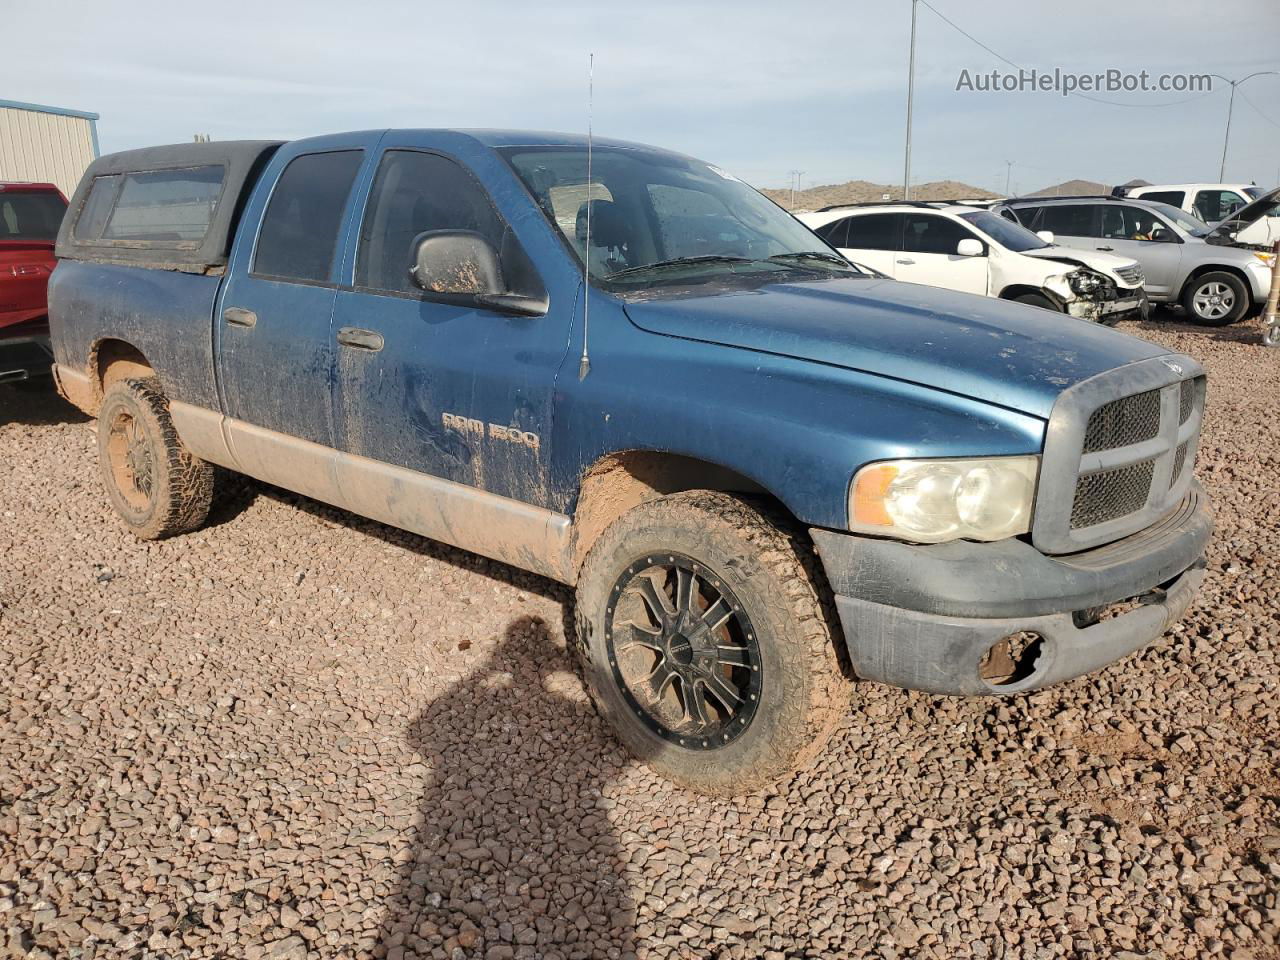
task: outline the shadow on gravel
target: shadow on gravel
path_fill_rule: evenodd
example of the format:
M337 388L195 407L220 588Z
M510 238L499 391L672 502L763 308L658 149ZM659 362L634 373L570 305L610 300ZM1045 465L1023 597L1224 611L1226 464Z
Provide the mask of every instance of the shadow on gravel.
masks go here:
M414 859L402 868L399 890L388 900L381 942L388 960L449 955L461 946L467 955L491 958L533 955L551 960L571 956L626 956L634 950L634 911L601 790L621 772L622 757L609 741L579 683L571 656L541 618L523 617L512 623L491 655L477 669L429 705L408 728L408 741L431 771L421 804Z
M1148 333L1155 333L1172 331L1191 334L1213 341L1253 344L1262 347L1261 339L1263 330L1260 320L1256 317L1240 321L1225 327L1213 327L1196 324L1188 321L1184 313L1165 307L1157 307L1150 319L1138 321L1125 321L1117 324L1117 329L1135 336L1144 336Z
M63 399L57 394L51 378L41 378L10 384L0 384L0 426L15 423L37 426L87 422L90 418Z

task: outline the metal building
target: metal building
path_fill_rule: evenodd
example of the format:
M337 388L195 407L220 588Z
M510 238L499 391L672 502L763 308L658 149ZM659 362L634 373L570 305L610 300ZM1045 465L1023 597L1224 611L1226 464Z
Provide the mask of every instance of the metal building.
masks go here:
M0 99L0 181L22 181L53 182L70 198L86 167L99 155L97 127L98 114L68 109Z

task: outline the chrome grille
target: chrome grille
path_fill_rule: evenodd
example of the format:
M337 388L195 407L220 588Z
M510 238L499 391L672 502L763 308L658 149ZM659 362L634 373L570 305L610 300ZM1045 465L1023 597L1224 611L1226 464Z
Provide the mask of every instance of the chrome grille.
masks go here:
M1086 427L1083 454L1127 446L1154 438L1159 433L1160 417L1160 390L1152 390L1144 393L1118 399L1104 405L1093 412Z
M1060 394L1051 412L1043 450L1032 529L1032 542L1046 554L1067 554L1119 540L1156 523L1169 514L1191 491L1193 467L1203 415L1205 384L1202 367L1191 357L1169 355L1122 365L1075 384Z
M1146 503L1151 485L1155 461L1148 460L1142 462L1081 477L1077 485L1071 515L1071 528L1078 529L1089 527L1122 517L1141 509Z
M1145 277L1144 272L1141 266L1136 263L1131 266L1123 267L1116 270L1116 274L1129 285L1138 285L1144 283Z

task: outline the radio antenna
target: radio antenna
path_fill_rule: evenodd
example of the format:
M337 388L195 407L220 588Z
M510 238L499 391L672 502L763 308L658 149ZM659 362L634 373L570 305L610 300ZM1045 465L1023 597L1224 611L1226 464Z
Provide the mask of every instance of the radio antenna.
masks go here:
M579 367L579 380L584 380L590 369L590 362L588 345L590 288L589 279L589 268L591 251L593 190L592 171L592 143L593 81L594 53L589 53L588 87L587 162L587 186L585 240L583 263L583 293L584 315L582 351Z

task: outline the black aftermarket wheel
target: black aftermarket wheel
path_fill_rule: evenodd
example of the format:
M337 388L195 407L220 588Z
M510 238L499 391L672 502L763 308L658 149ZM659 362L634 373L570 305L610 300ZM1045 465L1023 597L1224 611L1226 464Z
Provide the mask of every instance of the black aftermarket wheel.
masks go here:
M592 696L625 745L661 774L693 789L716 794L750 793L795 771L822 747L847 704L833 640L833 618L808 541L741 500L726 494L698 491L663 498L635 508L610 526L588 554L578 585L579 646Z

